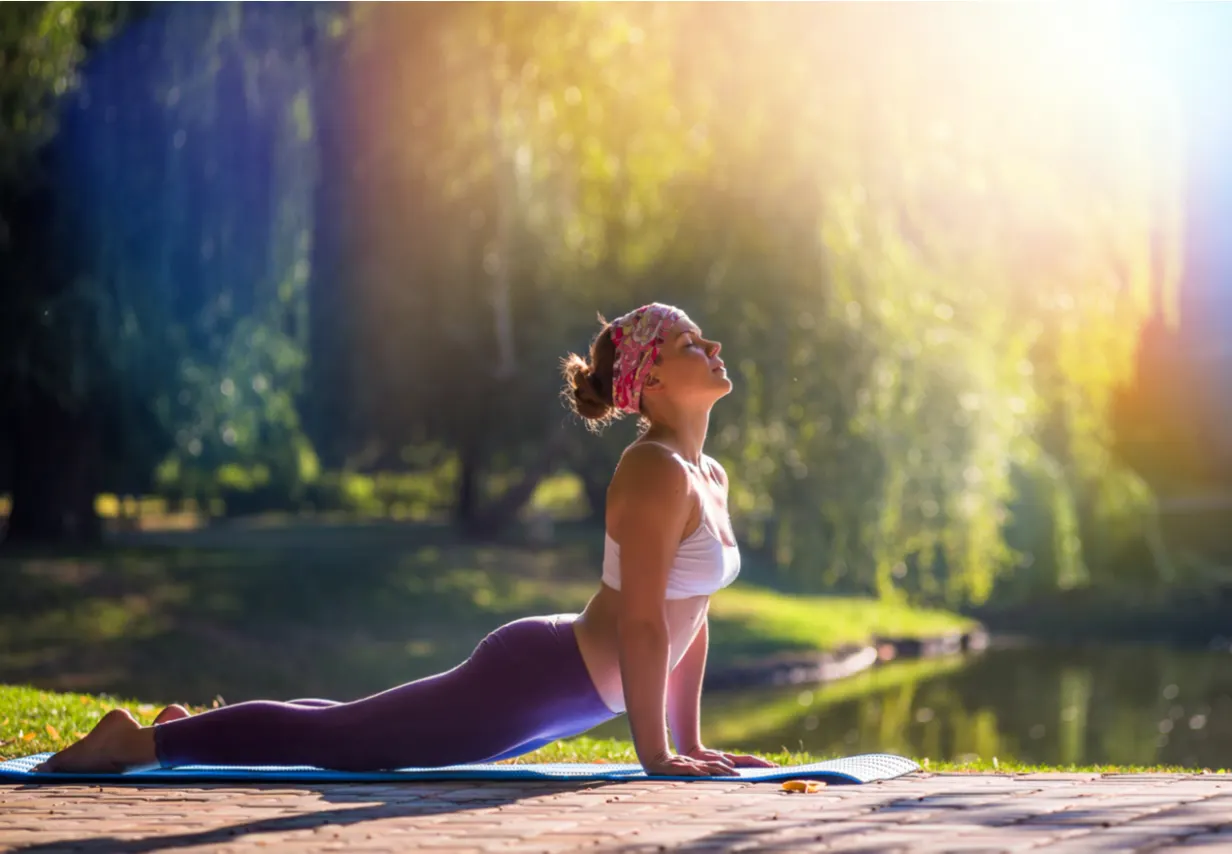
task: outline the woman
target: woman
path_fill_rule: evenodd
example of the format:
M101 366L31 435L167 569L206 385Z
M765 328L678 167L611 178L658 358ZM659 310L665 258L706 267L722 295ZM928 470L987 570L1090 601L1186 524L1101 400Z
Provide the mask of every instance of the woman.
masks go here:
M678 309L655 302L605 325L592 343L588 360L572 354L563 363L572 409L595 426L627 413L641 415L646 430L623 454L608 490L602 584L581 614L524 618L490 632L466 661L451 670L348 703L319 700L242 702L193 716L178 705L162 710L153 726L143 727L124 709L111 710L85 738L50 758L35 770L88 772L175 765L310 765L349 771L494 761L527 753L555 740L576 735L627 711L637 756L648 775L735 775L734 767L771 767L765 759L710 750L701 745L699 729L699 702L708 645L707 618L709 595L732 582L739 571L739 555L727 512L727 478L721 466L702 452L712 405L732 389L715 343ZM668 725L677 753L669 749Z

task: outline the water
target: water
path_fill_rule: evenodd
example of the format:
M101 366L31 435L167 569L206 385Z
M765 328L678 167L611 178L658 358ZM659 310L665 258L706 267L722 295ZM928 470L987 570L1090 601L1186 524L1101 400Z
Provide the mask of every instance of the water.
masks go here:
M706 696L703 709L703 737L708 745L757 751L802 750L825 755L885 751L940 760L1000 759L1045 764L1179 765L1197 768L1232 768L1232 655L1227 651L1178 650L1146 646L993 649L975 657L896 663L836 683Z

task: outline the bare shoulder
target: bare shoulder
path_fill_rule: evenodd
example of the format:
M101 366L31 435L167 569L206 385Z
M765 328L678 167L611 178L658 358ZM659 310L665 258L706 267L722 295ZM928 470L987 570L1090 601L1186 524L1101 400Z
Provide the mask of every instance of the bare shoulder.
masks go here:
M631 445L623 454L612 478L611 491L614 497L632 491L636 492L640 501L656 502L679 497L688 493L690 486L687 470L681 461L668 449L660 445L647 443Z
M694 501L692 480L682 462L665 447L648 444L631 446L625 453L617 467L608 490L606 522L609 533L618 543L625 543L630 535L643 539L657 539L655 532L661 532L666 541L677 542L690 514Z

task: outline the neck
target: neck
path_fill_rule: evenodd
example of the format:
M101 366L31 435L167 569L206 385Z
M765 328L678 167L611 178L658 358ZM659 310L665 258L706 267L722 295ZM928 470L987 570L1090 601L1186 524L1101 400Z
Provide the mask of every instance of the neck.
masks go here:
M710 412L708 409L698 412L677 412L655 417L645 435L647 440L663 442L674 447L691 463L700 466L704 443L706 439Z

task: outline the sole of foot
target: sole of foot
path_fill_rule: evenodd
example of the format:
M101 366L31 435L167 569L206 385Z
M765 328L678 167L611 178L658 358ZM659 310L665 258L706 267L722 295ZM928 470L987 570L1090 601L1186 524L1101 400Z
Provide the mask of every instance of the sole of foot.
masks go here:
M81 773L111 773L125 770L132 765L126 759L126 747L133 734L142 727L126 709L114 709L106 714L88 735L58 753L31 770L42 773L76 772Z

